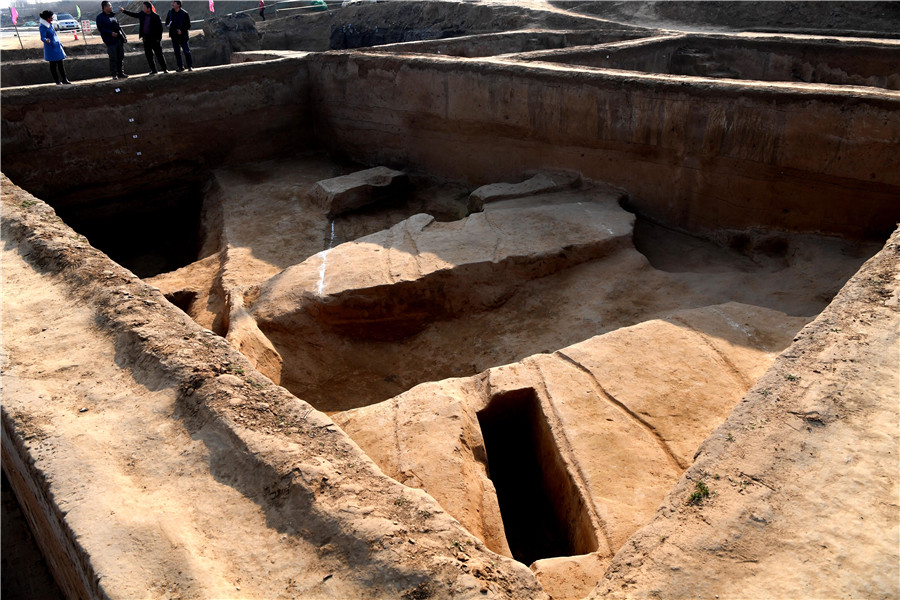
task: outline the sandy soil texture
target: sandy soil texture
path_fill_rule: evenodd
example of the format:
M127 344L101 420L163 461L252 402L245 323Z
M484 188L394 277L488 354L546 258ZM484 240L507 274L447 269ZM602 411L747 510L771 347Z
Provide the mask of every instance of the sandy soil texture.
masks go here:
M0 175L0 346L3 486L15 493L62 594L72 598L402 598L488 598L576 600L582 598L900 598L900 228L893 232L891 152L897 91L865 79L798 83L793 76L766 82L734 73L672 72L663 46L646 73L608 64L527 63L524 48L618 31L620 51L650 29L773 31L781 44L781 28L891 37L900 13L891 3L419 2L397 0L274 19L242 31L259 48L301 49L292 58L204 69L163 86L150 76L117 83L4 90L4 148L19 148L16 175ZM92 140L56 122L73 110L91 134L134 108L168 118L170 105L182 105L180 128L157 126L96 138L116 149L108 154L153 164L145 184L117 173L104 186L84 182L103 170ZM516 30L513 54L468 57L407 46L355 53L344 48ZM398 186L365 206L370 189L352 191L353 208L309 194L321 181L376 166L405 170ZM58 152L74 183L62 189L28 161ZM897 44L821 36L817 43L889 55ZM113 231L76 231L58 215L109 224ZM837 72L842 67L810 58L804 68ZM606 101L606 117L589 105L594 91ZM630 175L628 190L608 183L619 173ZM201 127L192 128L193 107L205 107ZM40 52L37 36L25 36L29 52ZM31 185L56 193L46 204ZM541 168L511 176L520 162ZM221 114L234 126L220 138ZM159 227L169 236L136 238ZM191 176L174 192L167 180ZM4 55L20 43L5 36Z
M60 584L69 596L136 595L203 597L420 597L429 595L467 597L543 597L527 567L489 552L423 492L407 488L384 476L366 455L324 415L259 375L226 341L201 328L163 299L161 294L95 250L57 218L51 209L3 178L4 420L4 462L32 475L28 482L14 481L20 501L34 510L44 496L31 485L53 485L53 502L39 528L57 554L47 559L64 577ZM54 356L47 364L37 356Z

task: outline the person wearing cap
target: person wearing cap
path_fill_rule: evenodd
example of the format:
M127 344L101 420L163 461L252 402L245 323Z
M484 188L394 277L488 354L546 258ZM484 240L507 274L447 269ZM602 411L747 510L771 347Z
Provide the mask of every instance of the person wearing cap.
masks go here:
M171 39L178 67L176 71L180 72L184 71L184 63L182 59L182 51L184 52L187 69L191 72L193 66L189 43L189 30L191 25L190 18L187 12L182 9L182 2L179 0L172 1L172 8L168 13L166 18L165 25L169 30L169 35Z
M128 78L123 69L124 57L124 45L127 39L120 25L113 14L113 10L108 0L103 0L101 4L102 12L96 17L96 25L107 48L111 75L112 79Z
M57 85L64 84L71 84L67 77L63 63L66 55L57 33L52 24L54 12L46 10L40 13L40 24L39 26L40 38L43 44L43 48L44 60L49 62L52 77Z
M132 12L120 7L118 11L139 20L139 37L143 40L145 55L150 68L149 74L155 76L158 72L154 63L154 53L163 73L168 73L167 67L161 47L161 42L163 31L163 25L151 2L145 1L142 8L142 12Z

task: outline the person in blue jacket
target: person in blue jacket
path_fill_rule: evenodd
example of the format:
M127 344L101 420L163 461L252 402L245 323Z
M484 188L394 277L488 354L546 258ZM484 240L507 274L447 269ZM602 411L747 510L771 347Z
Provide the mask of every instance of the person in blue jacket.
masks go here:
M112 79L128 78L123 69L124 57L124 45L127 39L113 13L109 0L102 0L101 5L102 11L96 18L96 25L107 48L111 75Z
M71 84L67 77L63 63L66 56L62 45L52 24L53 12L48 9L40 13L40 38L43 44L44 60L49 62L52 76L57 85L64 84Z

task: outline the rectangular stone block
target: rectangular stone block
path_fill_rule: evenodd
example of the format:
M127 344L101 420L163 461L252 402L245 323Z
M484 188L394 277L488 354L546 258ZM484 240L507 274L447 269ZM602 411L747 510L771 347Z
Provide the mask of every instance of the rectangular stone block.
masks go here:
M403 193L408 185L408 178L405 173L384 167L376 167L346 175L317 182L309 194L314 203L324 209L330 218Z

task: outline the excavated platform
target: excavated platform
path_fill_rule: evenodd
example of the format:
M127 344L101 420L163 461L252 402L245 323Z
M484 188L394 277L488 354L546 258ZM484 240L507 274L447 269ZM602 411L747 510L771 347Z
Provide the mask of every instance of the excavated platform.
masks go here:
M377 32L382 23L428 15L479 34L470 39L418 41L361 51L258 53L175 80L3 89L2 259L3 468L58 585L67 597L344 598L826 597L898 595L900 531L900 238L900 189L896 76L882 69L891 44L650 31L559 9L398 3L292 19L293 25L332 22L330 42L397 41L399 29ZM316 195L317 183L378 166L406 173L391 193L355 190L352 210L334 216ZM564 59L586 51L594 57L617 55L613 68ZM436 37L439 20L404 39ZM510 34L487 33L504 20L524 30ZM104 158L111 158L126 176L107 178ZM777 81L786 67L808 81ZM767 51L769 71L752 70ZM558 30L534 28L540 18Z

